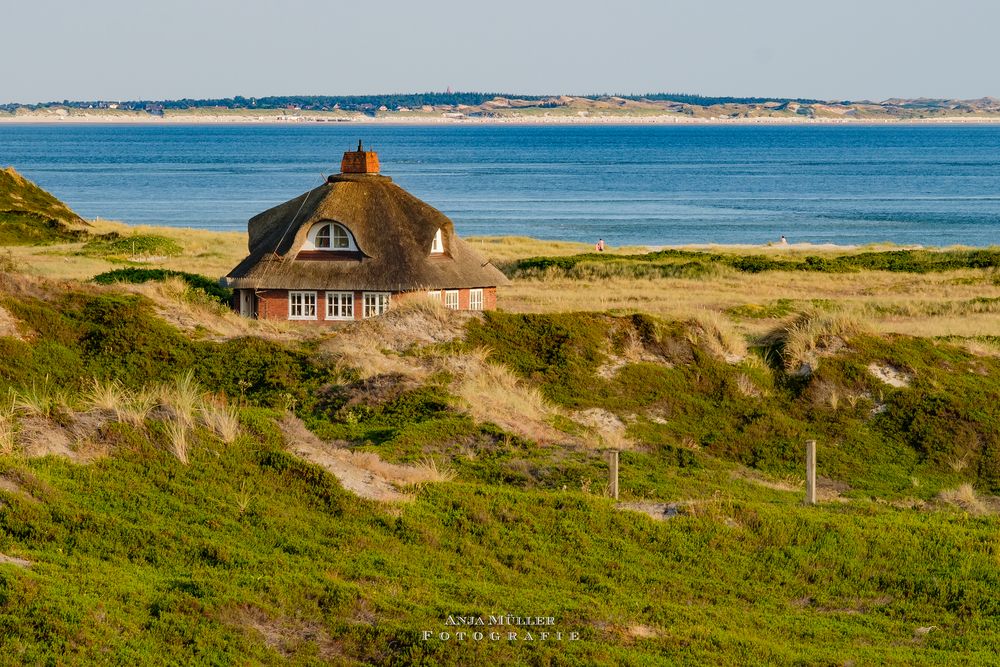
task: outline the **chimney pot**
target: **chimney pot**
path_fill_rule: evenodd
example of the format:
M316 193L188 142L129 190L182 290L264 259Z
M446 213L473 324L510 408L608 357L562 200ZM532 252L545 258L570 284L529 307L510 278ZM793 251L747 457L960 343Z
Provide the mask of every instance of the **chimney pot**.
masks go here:
M361 139L359 140L358 151L348 151L344 153L341 165L341 173L346 174L378 174L380 170L378 156L375 151L364 151Z

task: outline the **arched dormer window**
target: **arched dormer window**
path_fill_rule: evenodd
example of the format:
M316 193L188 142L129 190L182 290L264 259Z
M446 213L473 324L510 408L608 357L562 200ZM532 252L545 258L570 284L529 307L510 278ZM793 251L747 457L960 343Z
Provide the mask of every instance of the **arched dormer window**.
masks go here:
M352 234L345 226L334 222L322 222L313 226L307 236L306 243L303 249L308 249L338 251L356 251L357 247Z
M436 232L432 242L431 250L431 254L440 254L444 253L444 248L442 235L442 231L439 227Z

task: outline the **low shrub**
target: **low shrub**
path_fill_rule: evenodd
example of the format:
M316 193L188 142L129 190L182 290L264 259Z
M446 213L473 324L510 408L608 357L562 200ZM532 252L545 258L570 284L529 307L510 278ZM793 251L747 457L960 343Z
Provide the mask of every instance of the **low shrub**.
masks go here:
M602 277L656 278L685 277L695 278L711 274L713 266L727 267L743 273L759 273L771 271L809 271L829 273L841 273L871 270L912 273L940 272L961 269L995 269L1000 266L1000 250L991 249L934 251L928 250L891 250L825 257L817 256L795 257L759 255L738 255L669 249L643 254L630 255L593 253L565 256L525 258L506 263L502 267L508 277L539 278L556 275L570 278L585 279Z
M224 304L228 304L232 297L232 290L222 286L216 281L203 275L167 269L151 269L128 267L114 270L99 274L91 280L99 284L127 283L134 284L139 284L152 281L160 281L173 277L179 278L192 288L199 289Z

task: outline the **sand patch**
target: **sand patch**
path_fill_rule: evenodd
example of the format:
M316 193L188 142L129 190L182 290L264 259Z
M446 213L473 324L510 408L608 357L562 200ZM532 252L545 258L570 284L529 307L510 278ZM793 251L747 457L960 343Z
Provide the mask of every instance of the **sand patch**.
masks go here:
M346 443L325 442L309 431L298 417L287 415L279 425L285 438L288 451L327 470L334 475L345 489L361 497L384 502L408 500L408 496L401 491L399 487L434 482L448 481L452 476L450 471L439 469L431 460L420 466L406 466L387 463L376 454L369 452L354 452L346 448Z
M662 632L659 630L650 626L639 624L637 625L630 626L626 629L626 633L630 636L639 639L652 639L661 636Z
M771 478L760 472L749 468L742 468L730 472L730 478L743 480L755 485L778 491L805 493L805 483L803 479L787 478L779 480ZM817 476L816 493L817 501L828 501L847 502L841 495L852 489L847 483L829 478Z
M94 437L107 422L106 418L96 413L77 413L66 427L46 417L35 415L22 418L16 438L16 442L23 454L28 458L42 457L50 455L63 457L80 464L88 463L102 456L107 452L105 447L92 441Z
M625 435L627 427L618 417L609 411L599 408L591 408L573 413L573 418L580 423L592 429L593 433L589 443L592 448L630 449L634 448L634 442Z
M27 569L31 567L33 563L25 559L10 556L0 553L0 564L8 564Z
M775 480L755 470L747 468L741 468L730 473L731 478L743 480L758 486L774 490L789 492L800 491L805 487L803 481L779 480Z
M0 305L0 337L11 337L20 340L24 340L18 328L18 321L4 308Z
M886 364L879 364L873 363L868 366L868 371L876 378L888 385L898 388L902 388L909 387L913 379L912 374L901 368Z
M677 516L682 513L681 509L677 503L639 502L621 502L616 504L616 509L620 510L637 512L645 514L655 520L664 521Z
M329 633L321 623L308 619L281 617L273 618L259 608L249 605L240 605L223 610L220 615L222 622L248 631L262 640L266 645L286 659L294 657L300 653L311 654L315 646L316 656L325 662L344 656L341 646L332 639Z
M71 447L72 441L64 428L49 419L32 416L21 420L17 440L25 456L32 458L50 455L61 456L72 460L76 460L76 453Z
M28 495L16 481L4 476L0 476L0 491L5 491L11 493Z

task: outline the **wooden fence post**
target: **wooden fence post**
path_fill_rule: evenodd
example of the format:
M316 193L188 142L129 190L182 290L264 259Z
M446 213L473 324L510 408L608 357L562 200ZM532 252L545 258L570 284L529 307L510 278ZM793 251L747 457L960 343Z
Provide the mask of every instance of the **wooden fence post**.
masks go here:
M816 504L816 440L808 440L806 443L806 504Z
M619 450L609 450L609 488L611 497L617 500L619 497L618 473L619 469Z

